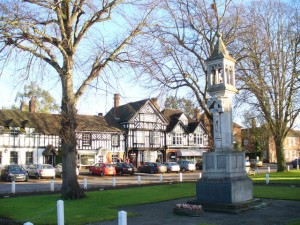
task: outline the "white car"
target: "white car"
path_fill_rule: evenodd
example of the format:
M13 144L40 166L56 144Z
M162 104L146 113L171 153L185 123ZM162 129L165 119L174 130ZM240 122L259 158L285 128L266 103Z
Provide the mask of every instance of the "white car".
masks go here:
M250 167L250 161L248 160L245 161L245 166L248 167Z
M163 164L167 167L167 171L168 173L172 172L176 172L178 173L180 171L180 167L178 163L174 162L166 162Z
M33 165L29 165L26 170L28 174L29 177L35 177L37 179L44 178L48 177L49 178L55 179L55 168L50 164L31 164Z
M60 163L56 165L55 168L55 175L58 177L62 177L62 163ZM79 173L79 170L76 166L76 174L78 177Z
M180 169L182 172L189 171L195 171L196 169L195 163L191 161L187 160L179 160L178 163L180 165Z

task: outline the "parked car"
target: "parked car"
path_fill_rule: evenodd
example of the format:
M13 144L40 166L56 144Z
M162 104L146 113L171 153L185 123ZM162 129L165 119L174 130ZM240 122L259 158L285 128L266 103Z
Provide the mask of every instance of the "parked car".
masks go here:
M55 167L55 175L58 177L62 177L62 163L58 163ZM76 174L78 177L79 174L79 170L77 166L76 168Z
M138 167L138 172L143 173L152 173L150 174L159 173L165 173L167 171L167 167L164 165L160 163L152 162L144 162L144 164Z
M180 169L182 172L189 171L195 171L196 169L195 163L191 161L187 160L179 160L178 163L180 165Z
M197 170L202 170L203 166L202 160L198 160L195 165Z
M29 177L35 177L36 179L45 178L50 178L55 179L55 168L50 164L33 164L28 166L27 171Z
M250 167L251 163L250 165L250 160L245 160L245 165L246 167Z
M28 175L26 170L20 165L6 165L1 171L1 176L2 180L11 181L28 181Z
M127 174L134 175L134 168L130 165L126 163L122 162L120 162L115 165L116 171L116 173L122 175Z
M114 165L113 164L105 163L98 163L89 168L89 174L92 175L97 174L101 176L107 175L111 175L115 176L116 174L116 169Z
M299 158L297 159L296 159L291 162L293 167L293 168L297 168L297 161L298 159L298 164L300 168L300 158Z
M168 173L172 172L176 172L178 173L180 171L180 167L178 163L174 162L166 162L163 164L167 167L167 171Z
M262 167L263 166L263 162L256 159L250 159L250 166L253 167Z

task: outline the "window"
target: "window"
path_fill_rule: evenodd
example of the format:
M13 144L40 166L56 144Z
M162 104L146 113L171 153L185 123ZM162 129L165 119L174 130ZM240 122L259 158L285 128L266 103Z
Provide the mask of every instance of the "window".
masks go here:
M160 132L152 131L150 133L150 144L160 144Z
M112 163L117 163L118 158L118 154L112 154Z
M88 146L86 145L91 145L91 134L89 133L83 133L82 136L82 145Z
M80 160L80 164L83 165L94 165L95 163L95 156L93 155L81 155Z
M100 155L99 158L99 162L104 162L103 159L103 155Z
M176 133L175 135L174 133L173 140L173 145L182 145L182 141L183 135L182 133Z
M15 151L11 151L10 154L10 164L18 164L18 152Z
M145 142L145 133L142 131L136 131L134 134L134 143L144 144Z
M20 128L14 127L10 129L10 134L13 136L18 136L20 132L19 129Z
M0 164L2 164L2 150L0 153Z
M32 164L33 162L33 152L26 152L26 164Z
M156 122L156 114L144 113L146 114L140 114L140 121L149 122Z
M112 146L116 147L119 146L119 135L117 134L113 134L111 138L112 138L111 142L112 140Z
M203 134L194 134L194 144L199 145L203 145Z

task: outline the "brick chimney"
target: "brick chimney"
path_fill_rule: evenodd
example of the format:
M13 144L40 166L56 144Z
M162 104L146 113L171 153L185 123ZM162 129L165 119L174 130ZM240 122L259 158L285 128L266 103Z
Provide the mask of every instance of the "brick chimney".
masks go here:
M160 107L158 103L158 99L156 98L151 98L151 100L154 106L159 110L160 110Z
M35 99L32 95L30 102L29 100L29 112L35 112Z
M114 94L114 115L115 119L120 119L119 107L120 101L120 95L118 94Z
M22 100L20 108L21 111L26 111L26 104L24 100Z

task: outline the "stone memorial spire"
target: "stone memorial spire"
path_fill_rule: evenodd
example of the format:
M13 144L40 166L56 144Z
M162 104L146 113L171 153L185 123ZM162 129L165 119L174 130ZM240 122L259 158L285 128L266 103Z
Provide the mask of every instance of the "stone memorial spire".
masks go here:
M241 152L235 151L233 147L233 132L232 109L232 99L237 92L235 85L235 59L231 57L222 40L222 35L218 33L218 38L211 56L206 60L206 64L208 80L208 92L210 96L207 105L213 117L214 151L203 153L203 170L202 177L197 183L196 189L197 197L196 204L201 204L204 208L216 210L224 208L233 208L248 205L254 203L253 196L253 187L252 180L247 176L245 165L245 153Z

